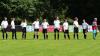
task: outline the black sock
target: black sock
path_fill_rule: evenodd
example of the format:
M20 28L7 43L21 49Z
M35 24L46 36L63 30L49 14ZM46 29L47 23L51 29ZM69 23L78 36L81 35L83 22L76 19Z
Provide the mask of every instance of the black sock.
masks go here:
M37 36L37 40L39 38L38 34Z
M54 34L54 38L56 41L56 34Z
M2 36L3 36L3 40L4 38L4 32Z
M7 32L6 34L6 40L8 37Z
M80 39L78 37L78 33L77 35L77 39Z
M25 34L25 40L26 38L26 32Z
M64 39L66 39L66 35L64 33Z
M70 41L70 37L68 33L68 38Z
M35 40L35 36L34 34L34 38Z
M15 32L15 38L17 41L17 37Z
M59 33L58 35L58 41L59 39Z
M75 33L74 35L74 40L75 38Z
M12 33L12 39L14 39L14 35Z
M86 38L86 33L85 35L85 40Z
M48 39L48 35L46 35L46 39Z
M45 32L44 34L44 41L45 39Z
M24 38L24 34L22 32L22 40Z

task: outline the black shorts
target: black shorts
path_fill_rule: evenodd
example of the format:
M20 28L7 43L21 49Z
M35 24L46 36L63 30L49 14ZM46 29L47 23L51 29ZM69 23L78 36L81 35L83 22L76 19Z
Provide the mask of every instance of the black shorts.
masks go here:
M59 32L59 30L58 29L54 29L54 32Z
M35 32L38 32L40 30L38 29L34 29Z
M74 27L74 33L78 33L79 31L78 27Z
M11 29L12 31L12 33L16 33L16 29Z
M69 30L66 30L63 32L69 34Z
M47 33L47 29L43 29L43 33Z
M83 33L87 33L87 29L83 29Z
M26 27L23 27L22 30L22 32L26 33Z
M5 33L6 31L7 33L7 29L5 28L4 27L1 31Z

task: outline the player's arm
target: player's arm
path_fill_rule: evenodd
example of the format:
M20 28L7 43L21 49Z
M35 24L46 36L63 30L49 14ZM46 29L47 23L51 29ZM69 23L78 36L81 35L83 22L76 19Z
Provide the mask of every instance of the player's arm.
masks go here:
M47 23L47 26L49 26L49 23Z
M7 22L7 28L8 26L8 20Z
M12 20L10 25L12 28L13 23L12 22Z
M35 22L34 23L33 21L32 26L35 26Z
M62 26L63 31L65 31L64 28L64 22Z
M3 27L3 20L1 23L1 30Z

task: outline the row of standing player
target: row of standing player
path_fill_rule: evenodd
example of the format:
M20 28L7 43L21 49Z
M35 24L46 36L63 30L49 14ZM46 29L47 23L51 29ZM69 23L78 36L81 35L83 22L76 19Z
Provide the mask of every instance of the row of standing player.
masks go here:
M59 41L59 36L60 22L59 17L56 17L56 20L54 20L54 37L55 41L57 38ZM1 21L2 35L4 40L4 36L6 33L6 40L8 38L7 29L6 31L8 24L8 22L6 16L2 22ZM34 39L38 39L39 37L38 33L39 29L39 19L35 19L37 20L33 22L32 25L34 28ZM68 35L68 39L70 39L69 32L69 25L67 21L67 20L66 18L63 24L63 28L64 36L65 40ZM42 25L43 29L43 31L44 39L48 39L48 33L47 35L48 32L47 31L49 24L46 20L45 18L44 20L41 25ZM76 35L78 40L79 39L78 35L79 27L78 19L79 18L75 17L75 21L73 22L74 30L74 40ZM12 34L12 39L17 39L16 34L15 21L14 23L15 19L16 18L12 18L11 24ZM22 39L26 39L26 31L27 21L25 20L23 20L21 24L22 28ZM95 40L96 39L97 29L97 18L94 18L93 25L92 24L93 34L93 39ZM85 20L84 18L82 25L84 37L85 40L87 36L86 34L88 31L88 25Z

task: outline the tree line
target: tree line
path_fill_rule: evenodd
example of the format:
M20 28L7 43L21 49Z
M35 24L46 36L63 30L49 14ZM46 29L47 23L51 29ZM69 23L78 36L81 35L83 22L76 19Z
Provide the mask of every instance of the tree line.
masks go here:
M100 8L100 0L0 0L0 22L3 18L4 17L8 17L9 22L11 17L16 17L16 20L19 20L26 19L31 22L32 21L36 19L37 17L40 18L41 21L44 17L45 18L50 22L48 23L52 24L51 22L54 18L55 16L59 16L62 21L65 17L67 17L72 18L77 16L78 17L80 18L79 21L81 23L83 18L87 18L87 21L89 17L90 21L92 21L91 17L92 18L95 17L99 17L100 11L99 12ZM72 21L71 18L70 21Z

